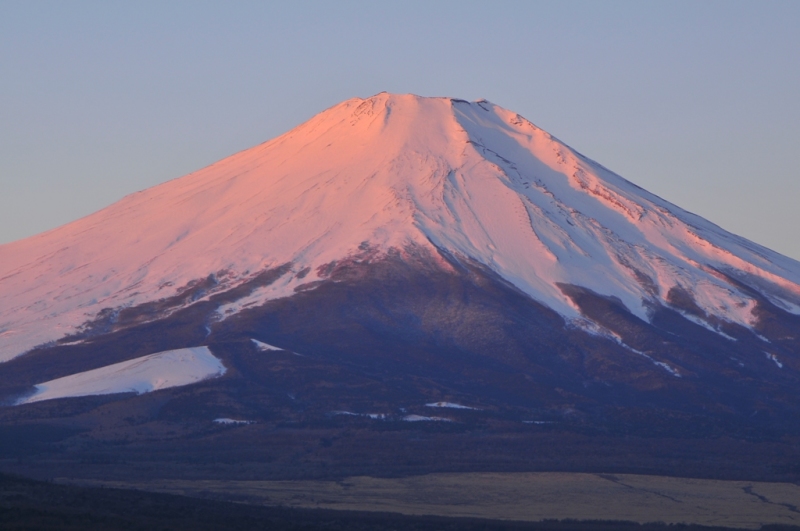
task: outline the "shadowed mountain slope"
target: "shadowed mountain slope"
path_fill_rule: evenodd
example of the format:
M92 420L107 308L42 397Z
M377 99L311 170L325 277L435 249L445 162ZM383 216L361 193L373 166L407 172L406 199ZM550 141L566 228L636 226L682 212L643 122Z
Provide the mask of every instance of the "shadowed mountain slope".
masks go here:
M490 103L384 94L342 102L286 134L192 174L132 195L97 213L44 234L0 247L0 421L6 434L4 466L32 474L103 475L311 477L477 470L581 470L778 479L797 479L800 435L800 264L723 230L645 191L587 159L516 114ZM207 347L200 376L174 379L186 368L163 352ZM96 375L115 374L113 382L131 382L129 369L154 358L147 370L147 387L99 386ZM55 387L59 399L36 401Z

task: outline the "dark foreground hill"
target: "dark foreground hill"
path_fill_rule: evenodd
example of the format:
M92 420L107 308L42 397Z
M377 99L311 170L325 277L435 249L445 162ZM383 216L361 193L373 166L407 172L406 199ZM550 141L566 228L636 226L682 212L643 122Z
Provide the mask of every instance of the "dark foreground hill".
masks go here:
M0 474L0 528L7 531L77 531L86 529L113 531L163 530L180 531L218 531L235 529L239 531L269 530L274 531L338 530L367 531L625 531L726 531L732 528L689 525L639 524L631 522L585 521L507 522L457 518L403 516L395 514L367 513L263 507L170 495L118 489L80 487L40 482ZM799 526L762 526L761 531L798 531Z

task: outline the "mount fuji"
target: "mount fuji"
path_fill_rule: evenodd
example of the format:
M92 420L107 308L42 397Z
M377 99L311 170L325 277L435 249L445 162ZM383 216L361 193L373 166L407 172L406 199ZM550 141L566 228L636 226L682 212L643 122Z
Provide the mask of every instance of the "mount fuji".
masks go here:
M103 454L126 473L186 475L191 466L224 447L228 466L209 473L238 477L246 467L272 477L428 472L436 470L559 469L672 473L688 469L704 475L795 478L800 429L800 263L731 233L642 189L587 158L517 114L489 102L384 94L342 102L285 134L188 175L129 196L99 212L37 236L0 246L0 421L16 442L7 444L17 469L35 473L92 474L85 456ZM140 472L143 461L165 463L158 471ZM36 469L46 454L48 471Z

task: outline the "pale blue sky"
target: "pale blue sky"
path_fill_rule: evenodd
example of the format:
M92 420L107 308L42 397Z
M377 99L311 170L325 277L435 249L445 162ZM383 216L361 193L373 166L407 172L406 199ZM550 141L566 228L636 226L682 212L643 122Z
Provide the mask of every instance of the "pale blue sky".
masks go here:
M736 233L800 259L800 174L795 163L800 147L800 1L539 2L227 2L45 2L0 0L0 243L26 237L93 212L127 194L182 175L279 134L343 99L385 91L489 100L520 113L581 152L641 186Z

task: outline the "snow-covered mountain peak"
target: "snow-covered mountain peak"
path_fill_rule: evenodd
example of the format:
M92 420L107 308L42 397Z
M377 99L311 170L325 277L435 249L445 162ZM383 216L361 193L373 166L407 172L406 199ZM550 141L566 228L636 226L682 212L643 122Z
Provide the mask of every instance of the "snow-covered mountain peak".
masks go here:
M484 265L538 301L580 323L581 313L564 290L568 284L620 299L629 310L647 320L650 304L668 304L675 293L691 293L699 320L717 319L750 325L755 301L724 275L748 279L776 303L791 311L800 308L800 264L727 232L656 197L584 157L517 114L487 102L382 93L366 99L355 98L336 105L281 136L227 158L197 172L129 196L99 212L43 234L0 247L0 360L7 360L35 346L72 334L102 313L173 297L192 284L210 278L206 294L229 289L271 268L287 267L280 279L218 309L222 319L245 307L294 293L295 288L323 279L324 265L371 250L371 257L413 245Z

